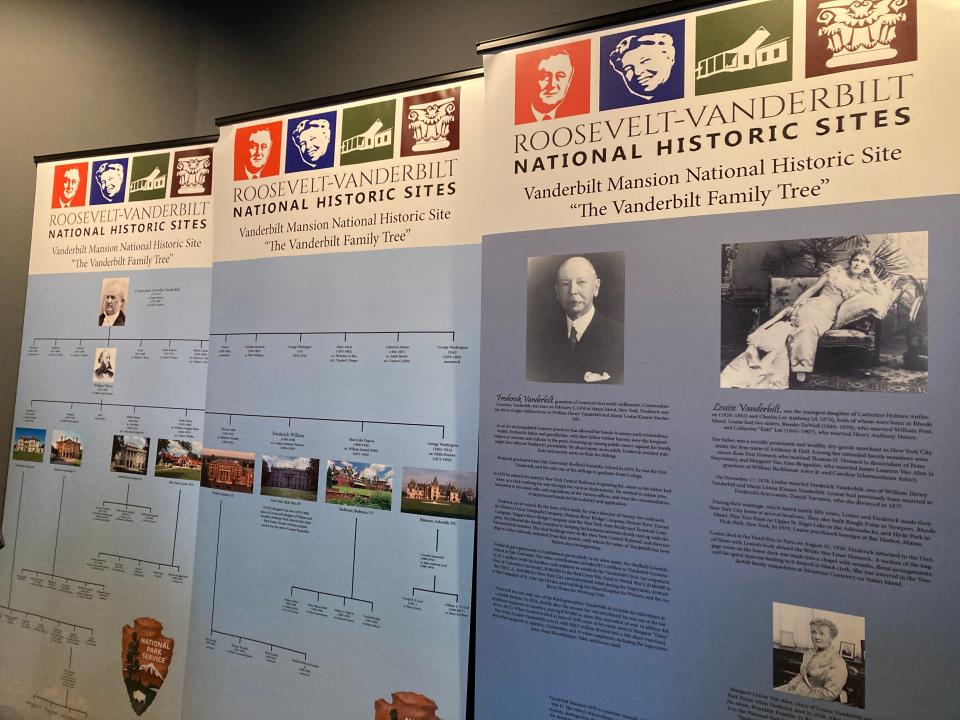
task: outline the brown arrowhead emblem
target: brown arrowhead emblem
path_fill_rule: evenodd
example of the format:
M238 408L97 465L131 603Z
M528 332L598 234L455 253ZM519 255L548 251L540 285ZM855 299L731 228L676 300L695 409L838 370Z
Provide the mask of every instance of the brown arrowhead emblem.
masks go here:
M122 635L122 666L123 676L132 708L137 715L142 715L153 702L168 673L174 650L174 640L162 635L163 625L153 618L143 617L136 619L133 626L124 625Z
M441 720L436 714L438 707L434 701L419 693L399 691L391 694L392 701L388 702L384 699L378 699L375 703L375 720Z

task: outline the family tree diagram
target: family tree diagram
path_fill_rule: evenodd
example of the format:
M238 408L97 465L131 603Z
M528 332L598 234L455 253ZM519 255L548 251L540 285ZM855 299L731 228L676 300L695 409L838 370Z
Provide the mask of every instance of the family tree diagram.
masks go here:
M56 321L28 311L11 462L8 475L7 546L0 553L0 566L3 570L0 635L7 635L6 647L17 647L29 657L44 655L52 646L68 652L67 663L56 684L29 693L25 685L17 686L21 697L13 698L25 712L76 720L98 715L97 703L104 697L106 678L96 678L85 689L75 666L112 669L119 619L143 605L165 608L171 616L189 606L199 473L193 478L187 465L163 476L159 446L193 447L199 454L208 337L165 337L149 332L151 316L163 314L163 306L154 309L140 308L142 327L100 327L92 333L61 333ZM110 372L96 374L107 364Z
M183 185L164 185L175 155L210 155L209 148L94 161L72 158L61 165L39 162L37 206L54 209L40 214L34 229L4 517L5 547L0 550L0 663L5 668L0 703L27 718L118 717L127 700L117 648L125 623L154 617L172 637L186 642L192 581L208 346L210 261L209 202L182 203L172 198ZM114 191L99 209L88 197L57 198L58 181L85 174L100 181L100 169ZM127 175L148 177L126 193ZM154 715L172 718L179 700ZM132 222L162 215L176 220Z
M312 256L297 259L262 257L214 264L214 293L204 451L217 461L250 462L250 479L232 484L204 480L201 492L191 645L200 684L267 675L291 686L290 705L307 707L330 694L346 653L356 667L391 664L394 672L450 677L442 692L456 696L470 619L473 515L434 517L427 512L460 507L460 496L424 497L413 512L404 495L413 469L422 469L422 481L463 469L475 487L476 439L476 379L479 373L479 325L476 307L467 300L478 285L475 247ZM426 283L405 283L404 278L449 274L451 265L468 270L459 283L444 277L441 292ZM344 714L376 698L364 699L359 677L355 688L337 687ZM429 679L390 680L436 694ZM397 663L406 654L427 658L424 662ZM284 288L283 306L274 304L278 287ZM212 718L219 709L198 703ZM476 501L472 491L463 504Z

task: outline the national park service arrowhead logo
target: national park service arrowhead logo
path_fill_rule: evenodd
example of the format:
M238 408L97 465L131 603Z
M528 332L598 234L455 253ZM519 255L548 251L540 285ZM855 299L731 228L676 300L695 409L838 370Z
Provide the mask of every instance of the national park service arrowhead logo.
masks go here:
M151 705L167 676L174 652L174 640L162 635L163 625L155 619L145 617L136 619L133 626L125 625L122 632L122 669L124 681L133 710L138 716L143 714Z
M436 713L438 706L434 701L419 693L399 691L391 693L391 702L379 698L375 703L375 720L441 720Z

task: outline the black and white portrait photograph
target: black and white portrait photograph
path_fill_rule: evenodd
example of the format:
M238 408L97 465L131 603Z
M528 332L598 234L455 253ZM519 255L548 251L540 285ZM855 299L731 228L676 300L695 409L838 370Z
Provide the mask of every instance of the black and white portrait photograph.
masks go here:
M773 686L775 690L804 697L843 704L861 709L865 708L865 621L863 617L793 605L773 603Z
M98 326L115 326L120 327L126 325L126 305L129 287L129 278L123 277L109 277L102 280L101 289Z
M894 234L852 235L723 245L721 252L721 388L902 392L927 392L927 348L928 247L926 231Z
M109 385L114 383L116 370L116 348L112 347L106 348L96 348L94 354L93 383L101 385Z
M622 384L624 364L624 252L606 252L528 258L526 374L527 381L599 384Z

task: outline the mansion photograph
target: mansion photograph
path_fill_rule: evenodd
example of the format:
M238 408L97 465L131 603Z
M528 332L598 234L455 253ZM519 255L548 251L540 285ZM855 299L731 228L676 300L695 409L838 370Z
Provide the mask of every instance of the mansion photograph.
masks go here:
M202 456L201 479L201 486L209 488L249 494L253 493L255 453L226 450L210 449L204 448Z
M476 492L477 478L476 473L454 471L437 469L405 468L403 478L403 491L401 501L401 512L407 513L476 520Z
M200 442L171 439L158 439L154 476L193 481L199 481L201 476L201 458L202 448Z
M82 443L80 439L77 435L72 434L61 431L54 431L51 449L50 463L72 466L80 466L82 458Z
M120 434L113 437L110 467L110 471L146 475L149 457L150 442L149 438L137 435Z
M17 427L14 434L14 442L12 450L12 458L16 460L42 463L46 439L46 430L40 429Z
M285 457L263 454L261 462L261 494L264 495L316 502L318 497L320 459L299 457Z
M392 494L394 470L392 466L374 463L364 463L339 460L327 461L325 502L340 505L349 505L389 511L392 506Z

